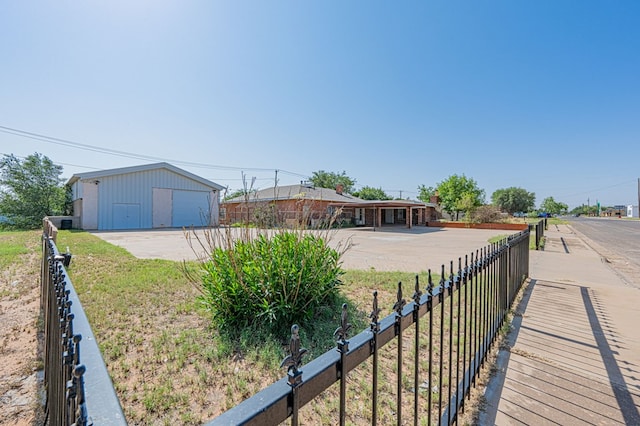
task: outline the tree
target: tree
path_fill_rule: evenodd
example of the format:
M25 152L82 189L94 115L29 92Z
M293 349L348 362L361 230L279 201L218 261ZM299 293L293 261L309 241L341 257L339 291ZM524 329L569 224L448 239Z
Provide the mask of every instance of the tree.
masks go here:
M570 214L575 215L585 215L589 216L589 215L593 216L597 215L597 205L593 205L589 206L585 205L581 205L581 206L576 207L570 211Z
M491 195L492 204L504 211L508 212L509 214L513 214L517 212L529 212L535 208L535 193L526 191L525 189L516 187L508 187L510 188L498 189Z
M363 200L389 200L393 198L388 195L380 188L375 188L367 186L363 186L359 191L355 191L351 194Z
M243 189L238 189L224 196L224 201L231 200L231 199L243 196L243 197L249 194L249 195L256 190L252 191L246 191Z
M476 197L470 192L465 192L460 199L456 204L456 211L464 211L466 221L471 222L473 219L473 215L478 207L481 205L476 203Z
M339 174L334 172L327 172L323 170L314 171L310 179L311 182L314 186L324 188L330 188L335 189L338 185L342 185L344 192L351 193L356 182L356 180L347 176L345 171Z
M38 152L21 160L13 155L5 155L0 161L0 214L6 216L10 224L16 228L33 229L40 227L45 216L62 214L65 210L66 192L61 180L62 167L53 163L50 159Z
M437 189L441 204L444 210L451 214L455 213L457 221L460 211L468 211L472 207L477 207L484 204L485 193L484 189L480 189L474 179L468 178L464 175L460 176L454 174L438 184Z
M554 214L554 215L567 213L568 209L568 205L564 203L560 202L556 202L552 197L546 197L543 201L540 207L541 210L547 213Z
M418 187L419 193L417 197L419 200L425 203L429 203L431 201L431 197L436 195L436 191L437 192L435 188L430 186L426 187L425 185L421 185Z

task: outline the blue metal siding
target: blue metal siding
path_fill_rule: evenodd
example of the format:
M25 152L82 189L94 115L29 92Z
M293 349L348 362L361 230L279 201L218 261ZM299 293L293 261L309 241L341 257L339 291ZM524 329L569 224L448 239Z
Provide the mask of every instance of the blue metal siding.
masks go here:
M112 213L113 217L113 229L140 229L140 204L122 204L118 203L113 205Z
M152 228L152 198L153 188L166 188L182 190L203 191L211 191L210 187L165 169L151 170L110 176L106 176L100 179L99 188L98 223L98 229L104 230L115 229L117 222L114 224L113 209L113 204L140 204L140 228Z

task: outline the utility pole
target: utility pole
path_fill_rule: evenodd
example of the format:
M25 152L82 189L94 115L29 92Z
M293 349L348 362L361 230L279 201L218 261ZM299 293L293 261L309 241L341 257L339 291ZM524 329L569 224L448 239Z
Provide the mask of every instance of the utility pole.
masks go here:
M640 178L638 178L638 215L640 218ZM632 207L632 217L633 215L633 205Z
M278 178L278 169L275 169L274 188L274 199L272 205L272 209L273 219L276 225L278 224L277 221L277 213L276 215L277 207L276 209L277 204L278 192L277 194Z

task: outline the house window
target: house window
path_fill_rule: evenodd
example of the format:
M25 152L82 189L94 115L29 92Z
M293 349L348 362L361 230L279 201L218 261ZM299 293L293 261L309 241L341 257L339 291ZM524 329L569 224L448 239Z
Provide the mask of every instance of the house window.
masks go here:
M403 221L401 220L405 220L405 210L403 209L398 209L398 220Z
M219 215L220 219L225 219L226 217L226 208L221 208L219 212Z

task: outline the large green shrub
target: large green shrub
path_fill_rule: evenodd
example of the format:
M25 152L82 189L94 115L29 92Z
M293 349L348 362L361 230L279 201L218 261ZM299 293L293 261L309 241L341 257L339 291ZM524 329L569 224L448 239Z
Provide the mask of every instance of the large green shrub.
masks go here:
M342 271L339 264L340 253L328 246L325 240L316 234L282 230L271 235L259 234L251 238L238 240L231 244L214 247L207 261L201 263L204 273L201 280L202 288L202 301L212 313L215 324L222 330L238 332L240 328L258 326L266 331L283 334L294 322L303 323L309 321L316 310L337 296Z

